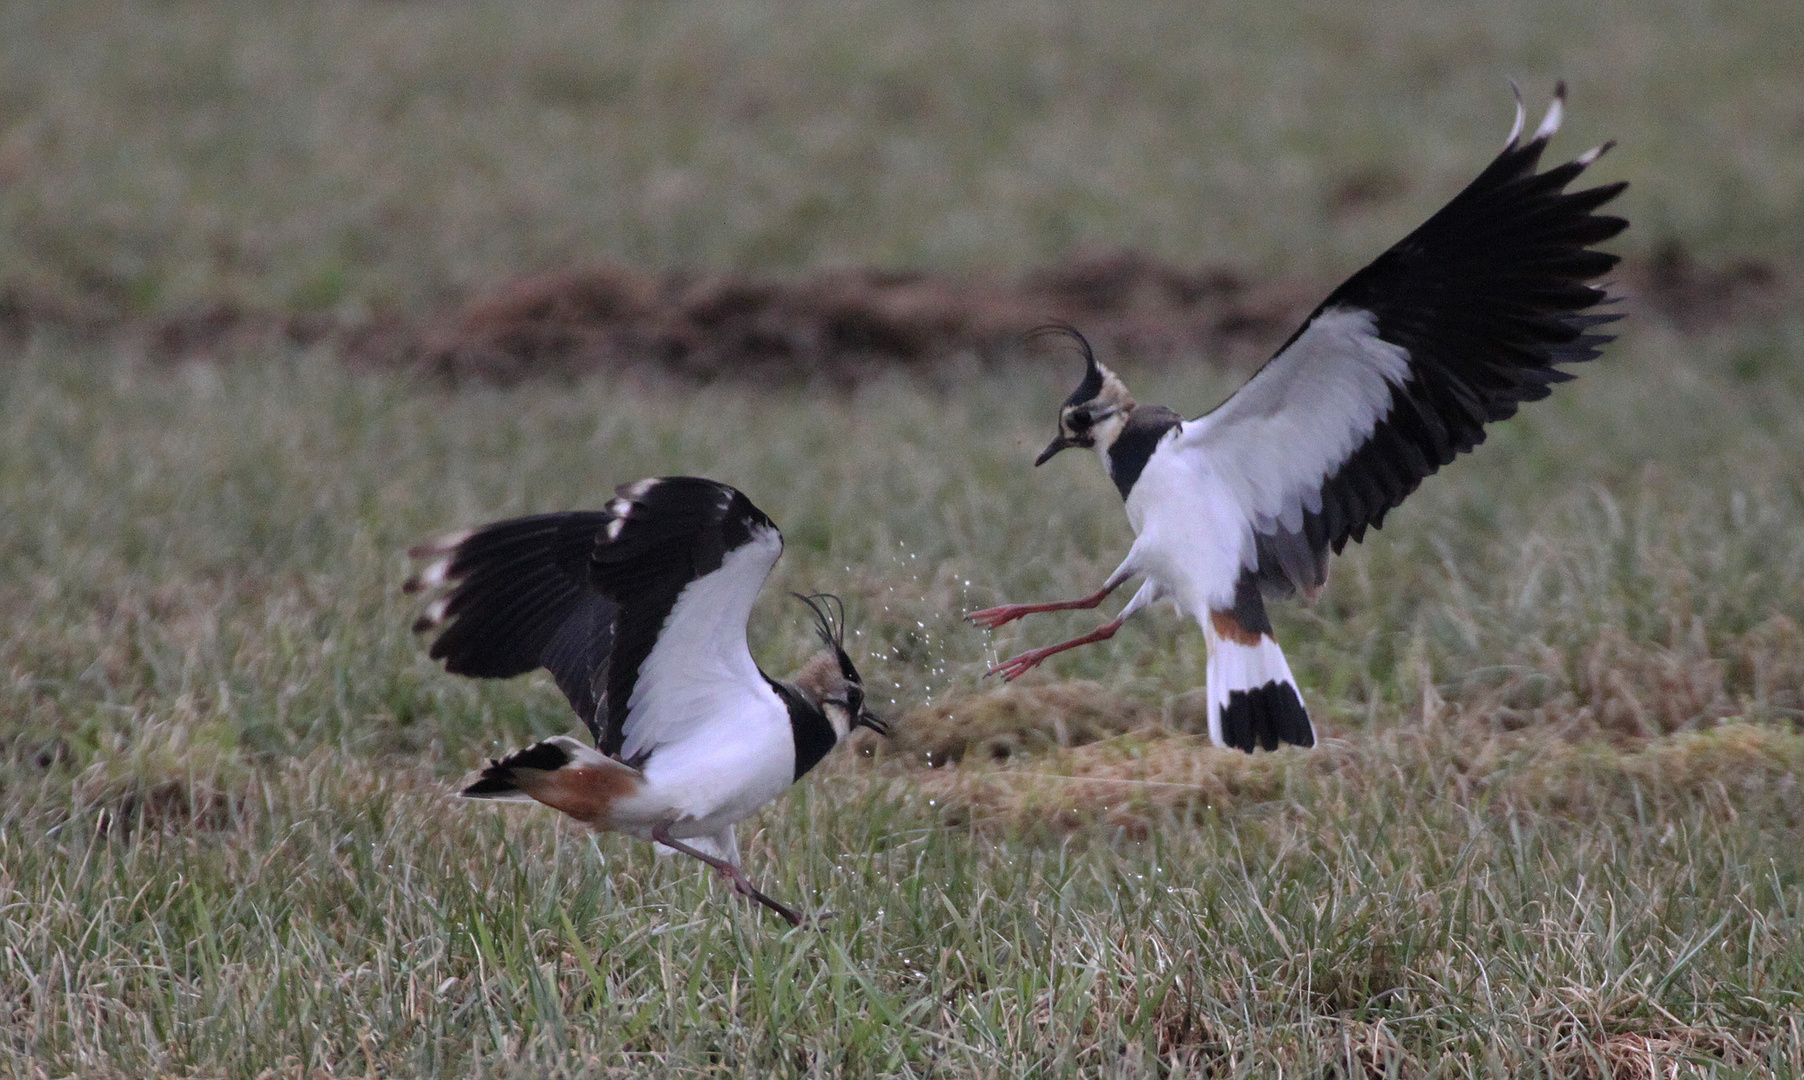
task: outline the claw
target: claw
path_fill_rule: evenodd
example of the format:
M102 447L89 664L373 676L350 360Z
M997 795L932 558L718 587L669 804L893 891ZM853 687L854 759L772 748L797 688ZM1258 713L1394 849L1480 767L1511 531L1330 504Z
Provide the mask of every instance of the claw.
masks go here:
M994 630L1029 613L1027 605L1003 605L966 614L965 620L984 628Z
M985 676L1000 674L1005 682L1011 682L1035 667L1056 650L1036 649L1016 656L991 669Z

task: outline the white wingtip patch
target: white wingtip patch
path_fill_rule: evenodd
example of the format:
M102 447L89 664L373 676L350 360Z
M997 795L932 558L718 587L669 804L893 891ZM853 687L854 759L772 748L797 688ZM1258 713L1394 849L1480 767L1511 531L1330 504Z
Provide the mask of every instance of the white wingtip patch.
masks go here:
M449 554L476 533L476 529L467 529L437 537L408 549L408 556L416 558L426 558Z
M633 503L625 498L617 498L607 503L606 511L617 518L623 518L629 514Z
M403 586L403 592L414 593L437 587L449 580L452 558L446 556L435 561L407 580Z
M1534 135L1534 140L1545 140L1557 132L1562 123L1566 88L1562 80L1557 84L1554 96L1542 121Z
M1610 140L1575 158L1575 163L1581 167L1587 167L1616 145L1614 140Z
M623 515L622 517L617 517L609 521L606 527L606 533L608 540L612 541L617 540L623 530L626 519Z
M629 501L636 501L644 496L649 491L660 482L658 478L646 478L621 487L617 493Z
M1520 88L1512 77L1509 81L1515 100L1515 116L1513 125L1506 140L1505 149L1514 148L1524 128L1526 115L1523 97Z
M449 595L430 602L414 625L416 632L432 629L443 623L451 600Z

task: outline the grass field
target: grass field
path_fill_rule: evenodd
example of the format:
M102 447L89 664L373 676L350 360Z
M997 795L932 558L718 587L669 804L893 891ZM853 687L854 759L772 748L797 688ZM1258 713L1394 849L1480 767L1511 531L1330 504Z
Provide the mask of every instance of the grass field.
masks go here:
M218 363L149 364L112 338L39 331L0 346L0 1077L331 1076L1804 1077L1804 319L1781 305L1686 329L1636 303L1621 340L1578 381L1499 428L1340 560L1321 600L1274 613L1325 740L1315 752L1217 752L1197 734L1201 636L1162 612L1003 691L980 678L995 660L1090 624L1083 613L985 635L958 621L967 609L1091 589L1115 565L1130 535L1107 479L1073 454L1031 469L1075 370L1028 362L918 380L873 373L850 389L632 379L458 389L346 369L328 347L247 349ZM1012 3L897 12L880 5L10 4L0 19L0 290L143 315L218 299L281 310L422 311L514 272L589 260L791 273L854 263L1002 274L1097 243L1333 281L1439 203L1502 139L1510 73L1535 97L1559 74L1574 83L1569 150L1620 137L1602 178L1630 178L1631 259L1672 241L1707 261L1754 259L1784 282L1804 270L1804 79L1784 51L1804 30L1796 5L1494 5L1489 14L1346 4L1329 15ZM898 737L839 754L744 830L748 870L773 895L837 917L793 933L688 864L521 809L458 805L447 794L488 754L573 725L548 679L478 685L444 675L410 634L404 548L439 531L518 513L600 504L618 482L671 472L739 485L784 528L788 548L753 619L753 647L768 671L790 673L811 646L794 588L844 596L857 659ZM1119 366L1142 399L1200 412L1239 378L1196 357L1162 365L1127 357Z

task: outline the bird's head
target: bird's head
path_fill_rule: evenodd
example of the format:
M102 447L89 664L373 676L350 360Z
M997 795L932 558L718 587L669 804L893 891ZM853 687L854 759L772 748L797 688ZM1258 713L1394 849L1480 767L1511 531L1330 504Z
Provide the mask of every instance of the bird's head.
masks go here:
M1086 364L1085 375L1077 388L1060 407L1058 434L1034 462L1036 466L1043 464L1063 449L1075 447L1107 449L1121 432L1135 404L1126 387L1115 373L1098 362L1088 341L1074 328L1062 324L1042 327L1029 336L1059 335L1068 338L1080 349Z
M844 607L840 599L827 593L810 596L795 594L816 616L818 633L825 647L808 659L795 679L796 688L821 709L832 726L837 740L843 740L858 726L868 727L882 735L889 735L889 725L867 708L862 678L843 647L844 627Z

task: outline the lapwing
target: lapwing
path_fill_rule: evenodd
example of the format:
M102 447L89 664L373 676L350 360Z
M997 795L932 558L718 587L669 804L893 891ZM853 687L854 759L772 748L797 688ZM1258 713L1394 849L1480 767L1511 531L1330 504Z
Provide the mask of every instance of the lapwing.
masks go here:
M1331 554L1364 537L1427 476L1484 440L1486 423L1502 420L1573 376L1559 366L1591 360L1612 337L1596 329L1615 320L1606 290L1587 284L1617 264L1617 256L1593 249L1628 226L1624 219L1595 212L1625 189L1623 181L1568 193L1567 187L1613 144L1606 143L1561 166L1536 171L1565 110L1562 82L1537 131L1524 143L1522 101L1505 148L1467 187L1414 231L1333 290L1268 362L1221 406L1191 421L1165 406L1141 406L1077 331L1059 326L1083 354L1084 379L1059 410L1058 434L1034 462L1037 467L1068 447L1094 448L1123 499L1136 538L1127 556L1097 592L1076 601L1000 606L972 613L967 618L992 630L1030 613L1093 608L1135 575L1144 583L1116 617L1083 636L1020 654L991 670L1011 681L1058 652L1113 636L1126 619L1157 600L1169 600L1201 625L1208 652L1206 673L1209 733L1214 743L1246 750L1315 744L1314 728L1268 618L1265 600L1323 587Z
M744 495L725 483L671 476L621 486L604 511L553 513L504 521L443 537L409 552L430 562L404 586L408 592L446 588L415 623L416 632L440 629L428 653L454 674L499 679L546 667L592 735L593 745L559 735L492 762L460 793L467 798L541 802L598 830L622 832L697 858L731 881L737 891L799 926L802 916L758 890L741 870L734 825L787 790L860 725L887 735L887 726L866 705L862 680L844 647L844 607L832 596L798 597L811 609L823 648L805 663L792 684L773 680L758 667L746 646L751 607L784 546L778 527Z

